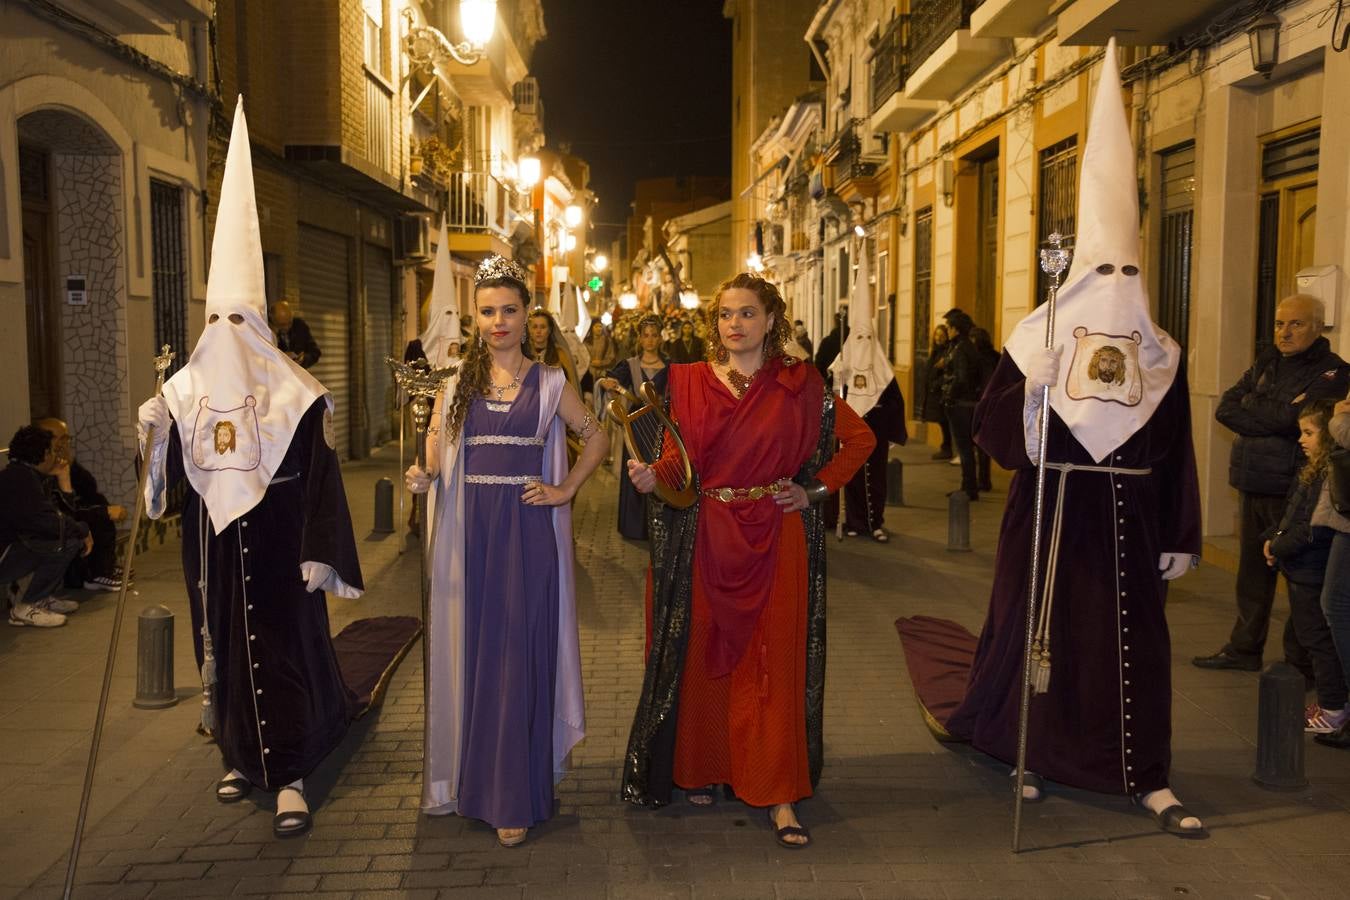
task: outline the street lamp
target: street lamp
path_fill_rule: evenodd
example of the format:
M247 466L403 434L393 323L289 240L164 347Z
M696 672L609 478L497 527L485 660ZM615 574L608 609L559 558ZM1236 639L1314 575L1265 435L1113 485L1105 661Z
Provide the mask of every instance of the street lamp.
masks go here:
M578 204L571 204L566 207L564 211L564 220L568 228L576 228L581 225L583 218L583 210Z
M453 45L440 30L430 25L414 26L412 8L405 8L403 13L407 28L404 40L404 48L410 60L410 71L432 72L438 64L450 59L469 67L479 61L495 30L497 0L460 0L460 23L465 40ZM429 90L429 84L412 106L416 108Z
M593 259L592 266L595 272L602 273L608 268L608 258L603 254L596 254Z
M1273 70L1278 60L1279 33L1281 25L1279 18L1270 12L1253 21L1248 31L1253 68L1266 79L1270 79Z
M476 49L481 50L491 39L495 30L497 0L460 0L460 16L461 28L468 42Z
M572 252L577 247L577 236L567 231L564 236L563 247L566 252Z
M627 290L620 294L618 301L620 307L625 310L631 310L637 308L639 301L637 294L631 290Z
M541 176L541 160L536 156L528 155L521 157L518 161L518 183L523 190L531 190L539 183Z
M685 290L687 291L681 291L679 297L682 308L692 310L698 309L700 305L700 298L696 291Z
M749 270L755 272L762 272L764 268L763 260L760 254L756 252L752 252L746 259L746 265Z

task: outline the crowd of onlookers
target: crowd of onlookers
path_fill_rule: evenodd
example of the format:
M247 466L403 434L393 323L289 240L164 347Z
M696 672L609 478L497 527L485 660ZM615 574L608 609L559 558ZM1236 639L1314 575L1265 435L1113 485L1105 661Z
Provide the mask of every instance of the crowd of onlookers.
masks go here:
M1239 561L1236 583L1237 617L1228 641L1218 652L1192 660L1199 668L1255 671L1261 669L1278 574L1284 575L1291 611L1282 636L1284 660L1302 672L1317 698L1305 711L1306 728L1320 743L1350 749L1350 711L1347 707L1347 686L1350 682L1350 398L1350 367L1332 351L1324 332L1325 308L1317 298L1293 294L1277 306L1273 342L1222 397L1215 415L1219 423L1234 432L1228 479L1240 496Z
M8 621L13 626L55 627L65 624L66 616L78 610L80 602L60 595L64 587L92 591L118 591L123 579L116 558L118 537L117 524L127 517L126 509L110 502L99 490L95 476L74 458L72 437L65 423L57 419L45 419L18 429L9 443L6 467L0 471L0 583L7 593Z

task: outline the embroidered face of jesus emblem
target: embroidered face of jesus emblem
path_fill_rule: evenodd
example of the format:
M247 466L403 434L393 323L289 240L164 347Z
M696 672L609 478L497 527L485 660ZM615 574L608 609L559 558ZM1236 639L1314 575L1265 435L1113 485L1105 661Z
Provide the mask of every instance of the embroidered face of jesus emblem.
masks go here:
M861 374L854 374L852 387L856 389L865 390L867 386L867 379L865 375Z
M216 423L214 427L214 438L216 454L221 455L234 452L236 448L236 429L232 421L223 420Z
M243 405L226 409L218 409L211 406L208 397L200 397L192 433L190 458L192 465L203 471L222 471L226 470L247 471L257 468L261 461L261 439L256 410L256 399L250 395L244 399Z
M1072 400L1094 400L1132 406L1139 404L1144 396L1139 366L1140 332L1133 332L1127 336L1090 332L1082 325L1072 331L1076 341L1065 388L1066 395Z

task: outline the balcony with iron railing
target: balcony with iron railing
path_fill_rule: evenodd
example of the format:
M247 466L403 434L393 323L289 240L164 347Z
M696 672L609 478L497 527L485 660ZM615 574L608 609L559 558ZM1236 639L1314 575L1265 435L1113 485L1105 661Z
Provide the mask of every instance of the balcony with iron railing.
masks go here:
M1010 48L1006 40L998 38L981 38L973 36L970 29L971 15L983 0L912 0L908 23L906 95L916 99L948 101L990 67L1007 56Z
M521 210L521 198L506 184L490 173L481 171L450 173L448 180L445 215L451 252L477 259L492 253L509 253L511 236L519 220L528 217Z
M832 185L837 192L852 186L858 193L870 196L874 193L876 175L879 166L876 161L864 158L863 139L861 129L870 127L869 120L857 118L847 121L825 155L830 172Z
M870 127L873 133L898 132L910 131L931 116L942 105L936 101L916 100L906 96L905 90L909 69L909 16L901 15L895 18L879 38L870 61L871 102L870 107Z

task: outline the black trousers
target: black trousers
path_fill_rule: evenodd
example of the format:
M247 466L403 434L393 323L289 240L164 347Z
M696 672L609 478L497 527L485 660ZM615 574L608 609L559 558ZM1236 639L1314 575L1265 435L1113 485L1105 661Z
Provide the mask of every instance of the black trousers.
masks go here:
M1225 651L1236 657L1262 660L1275 593L1277 576L1276 570L1267 566L1263 552L1265 534L1278 528L1285 506L1285 498L1274 495L1263 495L1240 492L1240 542L1236 592L1237 618ZM1297 638L1292 614L1286 625L1282 638L1285 660L1308 675L1312 672L1311 659Z
M978 495L977 465L973 440L973 415L975 407L975 402L956 402L946 407L954 448L960 459L962 472L961 489L973 499Z
M93 548L88 557L77 557L72 563L67 575L68 585L75 587L81 587L83 582L98 577L113 577L117 567L116 555L117 527L108 516L106 507L91 507L76 511L73 516L88 526L93 540Z
M1334 710L1343 709L1347 700L1347 688L1344 674L1328 623L1321 605L1322 584L1302 584L1286 581L1288 590L1291 610L1290 617L1298 639L1311 660L1318 702L1325 709Z
M62 543L54 540L46 541L14 541L0 556L0 585L8 585L30 574L33 576L21 602L30 604L48 598L62 585L65 573L72 560L76 559L83 549L83 541L72 538Z

